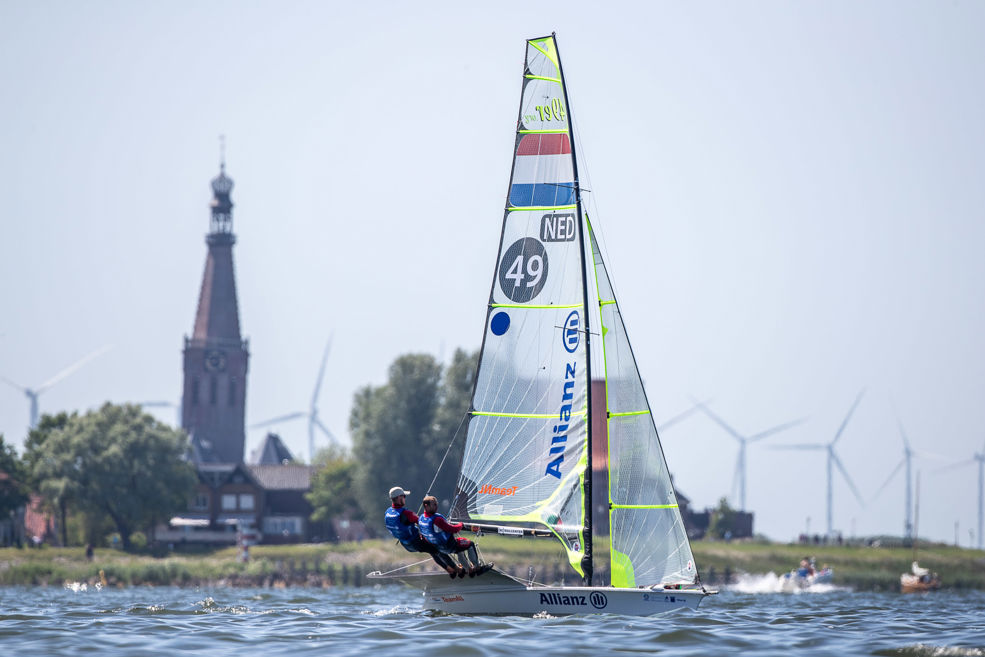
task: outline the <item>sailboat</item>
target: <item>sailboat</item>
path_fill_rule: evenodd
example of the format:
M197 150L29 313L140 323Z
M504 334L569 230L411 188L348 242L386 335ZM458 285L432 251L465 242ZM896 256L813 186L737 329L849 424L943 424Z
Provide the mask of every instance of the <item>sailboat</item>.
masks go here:
M617 300L588 214L587 191L581 187L566 86L554 34L528 40L510 184L465 436L466 441L450 518L477 532L493 532L523 540L557 539L563 548L567 571L579 585L549 585L515 577L497 568L470 579L450 579L444 574L401 572L369 575L378 579L396 579L423 590L424 608L458 614L564 614L605 613L647 615L684 607L695 608L710 592L701 585L669 472Z
M916 498L913 540L912 544L913 550L913 559L910 573L902 573L900 577L901 593L919 593L939 590L941 586L941 580L938 574L918 565L917 554L919 538L918 530L919 520L920 472L918 471L916 479Z

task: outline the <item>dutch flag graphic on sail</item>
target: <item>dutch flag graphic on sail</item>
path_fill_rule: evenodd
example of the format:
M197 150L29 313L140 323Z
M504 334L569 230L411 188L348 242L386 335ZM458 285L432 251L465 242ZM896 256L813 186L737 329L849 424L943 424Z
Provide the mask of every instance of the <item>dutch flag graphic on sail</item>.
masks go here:
M550 207L570 205L575 203L574 176L570 142L568 134L527 134L522 136L517 148L512 183L509 200L511 207Z

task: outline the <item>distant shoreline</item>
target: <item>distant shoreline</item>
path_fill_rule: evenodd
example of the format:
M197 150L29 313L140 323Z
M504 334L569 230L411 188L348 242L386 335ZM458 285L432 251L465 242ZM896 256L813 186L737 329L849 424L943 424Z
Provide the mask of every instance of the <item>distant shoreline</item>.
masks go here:
M52 586L121 587L146 586L215 587L249 587L258 588L358 586L365 584L365 575L374 570L388 571L422 561L388 540L376 539L359 543L252 546L248 563L239 561L235 547L200 553L173 552L163 557L125 553L111 549L96 549L92 562L86 560L83 548L0 548L0 586ZM704 585L726 588L741 573L782 575L796 567L802 557L814 557L818 566L829 565L834 569L834 584L858 590L875 591L899 591L899 574L910 571L913 549L848 546L826 546L734 541L730 543L699 541L691 545ZM547 583L563 579L570 584L577 580L554 541L525 541L497 536L484 536L478 541L484 557L523 579L533 570L535 581ZM941 575L943 589L985 589L985 552L937 545L918 550L919 564ZM605 553L599 552L598 569L604 570Z

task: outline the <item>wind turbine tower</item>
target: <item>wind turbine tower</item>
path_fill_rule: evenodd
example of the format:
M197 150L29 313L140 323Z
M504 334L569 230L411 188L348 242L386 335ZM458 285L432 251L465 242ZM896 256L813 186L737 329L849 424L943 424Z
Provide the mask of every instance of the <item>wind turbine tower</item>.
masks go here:
M918 452L912 448L902 423L897 416L900 433L904 446L904 457L897 465L873 497L874 501L892 480L896 474L905 465L906 484L905 491L904 538L912 540L914 536L912 477L912 460L916 457L933 457L934 455Z
M259 428L282 423L302 418L308 418L308 456L309 464L312 462L315 450L315 430L319 430L326 435L333 444L340 444L334 435L319 418L317 404L333 337L329 337L326 345L312 397L308 411L299 411L279 416L250 425L251 429Z
M826 470L827 482L827 508L826 512L827 530L827 536L833 536L833 470L836 466L860 504L864 506L862 498L835 451L834 446L843 433L851 417L864 395L864 389L857 396L855 400L830 443L817 444L779 445L772 448L777 449L824 450L827 454Z
M740 510L746 511L746 452L747 444L758 441L802 423L804 419L800 419L784 423L750 436L746 436L738 432L712 411L702 402L692 400L700 410L739 442L739 451L737 457L733 482L733 492L737 481L739 489L739 500Z
M21 391L28 397L30 403L29 430L37 427L39 419L39 396L44 392L79 369L84 365L109 350L111 346L107 345L89 354L78 361L62 370L36 388L29 388L16 383L4 377L0 377L5 382Z
M977 517L978 523L978 549L985 549L985 536L983 536L983 529L985 529L985 445L983 445L982 453L974 453L973 458L944 468L942 470L948 470L960 467L972 463L977 462L978 466L978 513Z

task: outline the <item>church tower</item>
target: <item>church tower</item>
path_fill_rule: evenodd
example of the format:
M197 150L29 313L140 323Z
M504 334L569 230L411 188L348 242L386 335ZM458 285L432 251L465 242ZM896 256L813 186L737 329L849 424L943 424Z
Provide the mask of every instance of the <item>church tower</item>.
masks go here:
M232 250L236 240L232 230L232 204L230 196L234 181L225 175L225 163L223 158L218 176L211 181L212 191L210 230L206 238L208 250L192 337L185 336L183 356L184 382L182 402L182 426L190 435L196 463L243 463L245 441L245 406L248 363L248 341L241 339Z

